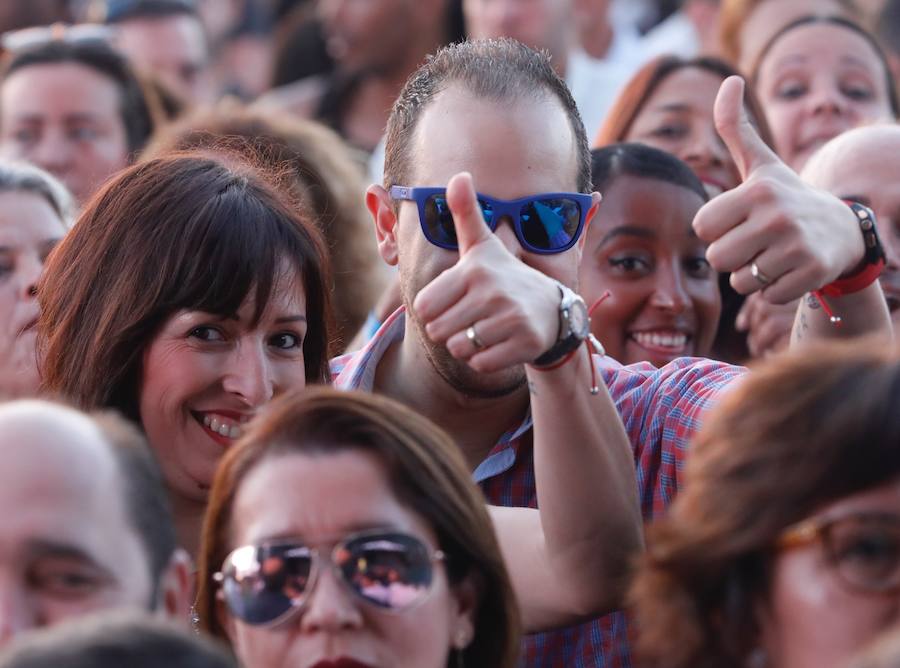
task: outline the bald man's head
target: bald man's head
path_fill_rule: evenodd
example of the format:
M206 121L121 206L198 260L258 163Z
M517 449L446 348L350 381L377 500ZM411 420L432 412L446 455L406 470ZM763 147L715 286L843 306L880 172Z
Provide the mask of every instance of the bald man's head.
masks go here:
M861 127L845 132L827 143L809 159L802 173L804 180L843 199L857 201L870 207L875 213L879 234L887 256L887 263L880 279L895 328L900 327L900 126L886 124Z
M20 401L0 405L0 507L5 509L0 515L0 644L19 631L51 624L92 611L123 607L155 608L161 597L160 586L175 552L175 536L161 475L141 434L134 427L111 415L91 416L66 407L42 401Z

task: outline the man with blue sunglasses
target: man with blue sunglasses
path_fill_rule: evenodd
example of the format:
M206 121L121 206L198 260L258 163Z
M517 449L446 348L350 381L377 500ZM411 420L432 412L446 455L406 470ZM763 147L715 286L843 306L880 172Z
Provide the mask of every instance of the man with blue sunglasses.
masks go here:
M523 650L523 666L631 666L625 620L619 608L629 561L637 547L634 463L638 463L638 499L646 519L662 512L677 491L682 460L703 413L743 370L706 360L677 360L659 371L646 365L627 368L583 351L585 306L575 294L585 228L601 201L591 192L587 141L571 96L545 57L509 40L460 44L440 51L409 79L388 122L385 186L370 186L367 197L382 257L399 270L404 307L390 317L365 349L333 361L335 386L383 392L417 409L447 430L460 446L489 502L504 509L540 506L541 526L521 525L521 533L501 542L529 549L539 530L545 553L526 582L515 582L527 628L533 631L573 624L567 628L528 636ZM863 238L849 207L797 183L740 116L741 93L734 81L722 90L722 131L748 182L724 207L708 205L697 218L698 235L711 242L715 268L732 272L741 291L765 288L788 300L854 270L864 256ZM866 286L859 294L839 298L842 313L853 315L848 326L836 331L817 308L801 306L806 337L826 337L866 331L891 331L886 310ZM784 252L803 261L801 277L780 268ZM835 225L833 238L823 238L809 214ZM790 224L779 218L789 205L803 224ZM733 232L756 234L751 242L734 241ZM761 252L748 259L744 245Z

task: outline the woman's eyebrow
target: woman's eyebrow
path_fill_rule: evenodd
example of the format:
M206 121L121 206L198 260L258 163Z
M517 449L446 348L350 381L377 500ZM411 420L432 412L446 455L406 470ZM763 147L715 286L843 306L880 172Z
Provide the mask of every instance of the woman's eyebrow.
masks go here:
M619 226L608 232L601 240L598 245L602 246L614 238L621 236L633 236L641 238L653 238L657 236L655 230L647 227L627 226Z
M690 111L691 107L688 103L682 102L673 102L655 106L654 105L653 110L659 112L679 112Z
M280 317L275 320L275 324L287 324L297 322L306 322L307 318L305 315L300 314L294 315Z

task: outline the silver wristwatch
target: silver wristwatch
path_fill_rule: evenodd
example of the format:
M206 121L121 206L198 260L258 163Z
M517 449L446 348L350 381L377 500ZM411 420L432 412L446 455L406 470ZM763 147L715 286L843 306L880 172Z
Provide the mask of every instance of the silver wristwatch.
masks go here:
M534 360L533 365L538 366L549 366L560 360L573 351L586 339L590 331L590 323L588 311L586 304L580 296L561 283L557 282L561 297L559 308L559 331L557 340L551 348Z

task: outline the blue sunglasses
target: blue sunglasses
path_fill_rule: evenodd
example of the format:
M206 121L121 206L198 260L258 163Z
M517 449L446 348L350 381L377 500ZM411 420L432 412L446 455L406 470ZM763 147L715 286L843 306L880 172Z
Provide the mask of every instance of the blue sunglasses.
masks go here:
M539 254L554 254L564 252L573 246L580 237L592 200L591 195L578 193L548 193L512 200L503 200L476 194L487 226L495 233L501 218L510 217L518 242L528 251ZM413 201L417 204L422 231L429 242L439 247L450 250L459 250L453 218L447 201L445 188L425 187L408 187L395 185L389 189L392 199Z

